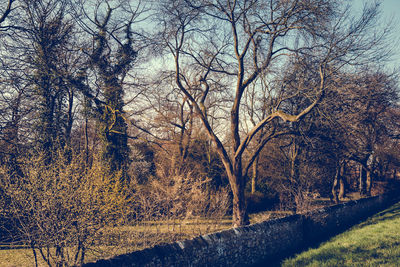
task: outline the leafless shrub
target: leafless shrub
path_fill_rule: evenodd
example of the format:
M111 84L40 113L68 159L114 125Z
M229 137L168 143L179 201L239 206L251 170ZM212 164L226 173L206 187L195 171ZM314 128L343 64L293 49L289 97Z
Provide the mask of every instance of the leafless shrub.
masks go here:
M22 166L23 176L15 176L2 169L0 176L0 187L3 193L1 197L4 207L1 211L1 216L14 225L14 229L10 230L14 241L31 247L36 265L40 256L50 266L66 266L82 264L88 251L95 245L96 234L103 228L117 224L126 212L126 199L120 183L120 173L110 174L109 170L102 166L100 162L95 160L91 166L86 166L80 155L74 155L70 161L60 151L52 164L46 164L42 155L27 158Z
M140 248L152 246L156 244L173 241L195 236L213 231L221 228L220 221L228 212L230 200L228 188L222 188L218 190L212 189L209 185L209 179L202 177L198 177L194 178L190 173L169 175L159 173L157 178L153 178L147 185L138 185L133 196L134 211L132 214L132 226L130 235L132 236L131 241L125 239L126 246Z
M283 183L279 186L281 187L280 192L280 204L282 210L291 210L296 213L300 213L308 211L312 209L313 196L318 194L312 191L310 182L306 179L298 181L292 181L289 183Z

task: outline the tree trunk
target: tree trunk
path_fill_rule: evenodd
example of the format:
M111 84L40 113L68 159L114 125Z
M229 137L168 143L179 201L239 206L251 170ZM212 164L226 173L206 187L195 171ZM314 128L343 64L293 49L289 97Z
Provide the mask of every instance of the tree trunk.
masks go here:
M35 247L34 242L35 241L31 241L31 248L33 253L35 265L35 267L38 267L38 261Z
M370 168L366 169L366 194L367 196L371 196L371 192L373 180L373 178L375 170L376 160L377 160L374 154L371 154L370 157L370 162L369 167Z
M84 264L85 254L86 251L85 246L82 246L82 250L81 254L80 263L82 266Z
M339 200L337 192L338 182L340 174L339 175L340 170L338 169L341 167L337 166L336 169L336 170L332 187L332 189L331 191L334 203L339 203Z
M359 177L359 188L360 196L365 196L366 194L366 174L365 169L362 164L360 164L359 171L360 176Z
M339 177L339 194L338 196L339 200L343 200L346 195L346 186L347 184L345 180L346 165L346 161L343 161L341 164L340 168Z
M367 170L366 173L366 194L367 196L371 196L372 180L372 172L369 170Z
M253 169L251 183L251 194L254 194L256 191L256 179L258 175L258 168L259 156L257 156L254 162L252 167Z
M248 219L247 209L245 201L244 188L238 188L238 190L237 191L233 191L233 208L232 219L233 227L238 227L242 226L250 224L249 223L249 217Z
M85 126L84 130L85 138L85 161L87 165L89 162L89 141L88 124L88 118L85 114Z
M295 141L294 141L291 147L290 159L291 161L290 177L292 184L296 184L296 183L298 180L299 175L298 162L299 148L296 143Z
M339 200L343 200L346 196L346 182L344 181L344 177L340 177L339 186L339 196L338 194Z
M234 171L231 177L229 177L233 195L233 202L232 221L233 227L237 227L247 225L249 224L249 218L247 213L247 209L245 197L245 180L242 174L242 170L241 159L234 163Z

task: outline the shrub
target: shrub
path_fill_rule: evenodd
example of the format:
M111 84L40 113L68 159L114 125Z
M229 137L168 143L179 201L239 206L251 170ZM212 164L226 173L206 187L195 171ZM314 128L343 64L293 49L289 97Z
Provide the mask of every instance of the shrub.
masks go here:
M10 229L14 240L31 247L36 263L38 255L50 266L61 266L82 264L86 254L93 244L96 233L104 227L118 223L126 212L126 203L127 199L120 181L120 173L111 174L109 170L101 165L100 161L94 160L90 166L86 165L81 154L66 158L62 152L58 152L52 164L46 164L42 155L32 156L26 159L22 167L23 176L13 176L2 168L0 176L0 186L2 193L1 200L5 207L0 210L1 214L7 221L12 223L14 229Z

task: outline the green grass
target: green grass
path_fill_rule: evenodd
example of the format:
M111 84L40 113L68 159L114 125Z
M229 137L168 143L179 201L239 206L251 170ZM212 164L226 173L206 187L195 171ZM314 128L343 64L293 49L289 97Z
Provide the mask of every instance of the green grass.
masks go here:
M322 244L317 248L306 251L282 262L282 266L316 266L314 267L326 266L400 266L400 203L397 203L388 209L379 213L362 223Z

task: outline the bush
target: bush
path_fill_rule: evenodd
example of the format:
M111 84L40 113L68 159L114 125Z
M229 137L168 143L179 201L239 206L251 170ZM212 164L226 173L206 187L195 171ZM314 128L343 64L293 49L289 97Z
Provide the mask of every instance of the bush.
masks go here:
M136 208L137 219L142 220L138 217L148 216L144 220L167 219L188 219L194 217L206 217L212 219L219 219L226 215L229 208L229 188L222 188L218 190L213 189L210 185L210 179L199 177L194 178L190 173L177 175L159 174L157 178L153 178L148 185L139 187L133 196L136 202L137 210Z
M67 159L61 151L51 165L46 164L42 155L28 157L22 165L23 176L12 176L5 169L1 169L0 180L0 187L2 192L1 201L4 205L0 215L14 226L11 232L14 240L30 246L36 262L39 254L48 265L62 266L82 264L87 252L91 247L97 232L105 226L114 225L120 221L127 212L125 204L127 200L120 182L120 173L111 174L98 160L94 160L91 166L87 166L81 155L73 155Z

